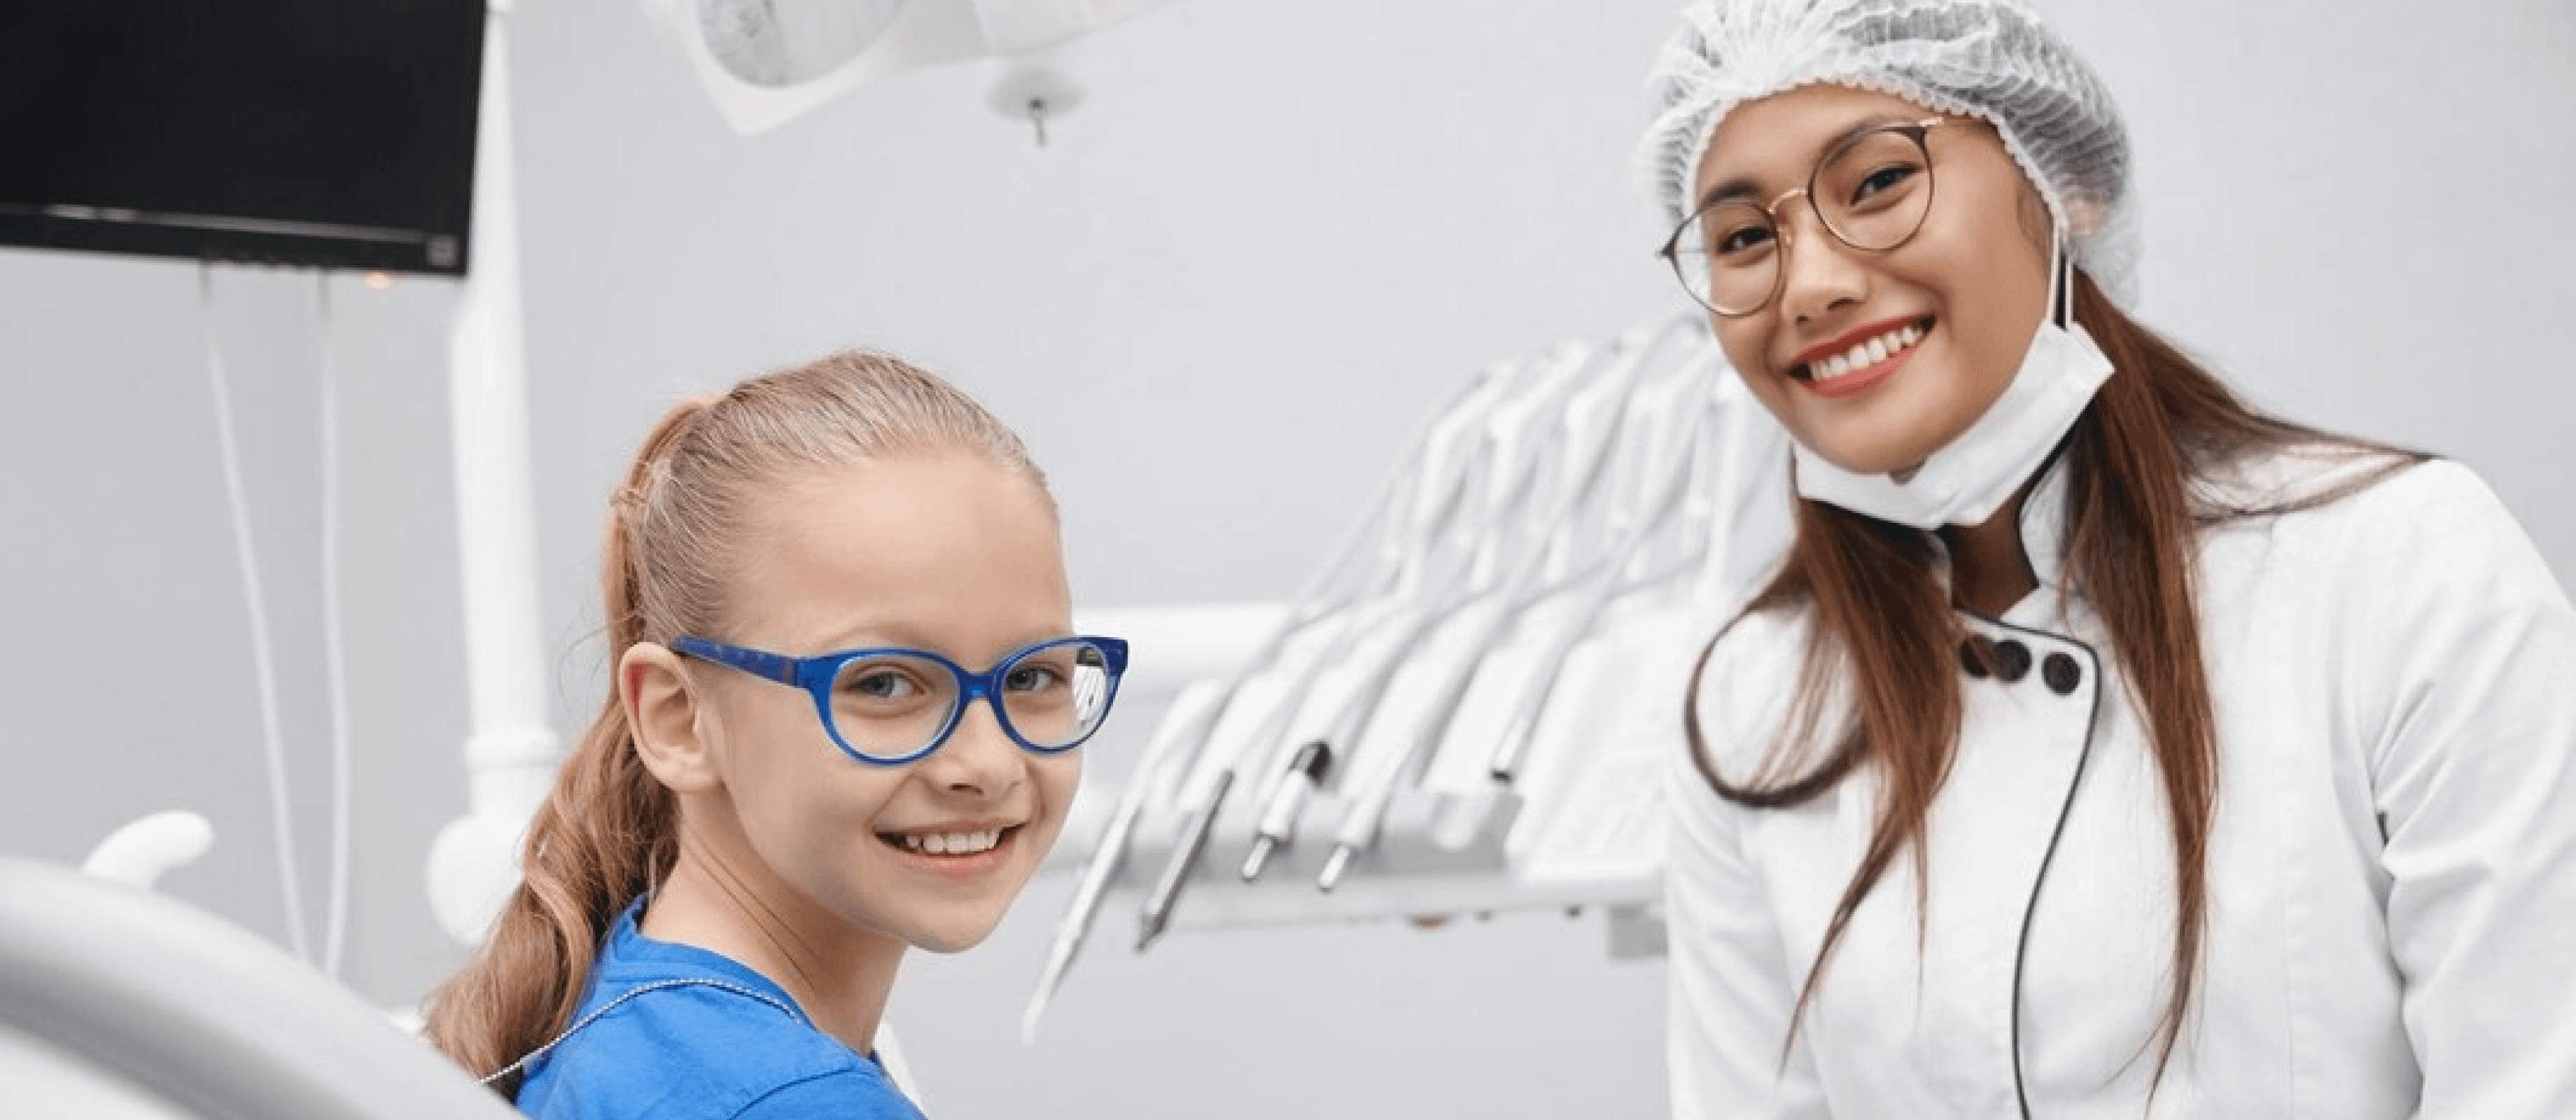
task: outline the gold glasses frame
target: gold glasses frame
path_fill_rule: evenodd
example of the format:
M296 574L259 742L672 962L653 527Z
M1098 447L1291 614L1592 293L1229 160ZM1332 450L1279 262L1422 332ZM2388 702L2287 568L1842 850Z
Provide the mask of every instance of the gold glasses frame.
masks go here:
M1787 274L1786 255L1793 243L1787 225L1780 219L1779 208L1794 196L1804 198L1820 226L1837 240L1855 250L1870 253L1887 253L1911 241L1927 219L1937 192L1937 177L1927 138L1931 130L1953 119L1934 115L1919 120L1891 122L1859 130L1835 143L1817 159L1803 185L1782 192L1767 204L1758 206L1742 196L1723 197L1700 207L1678 224L1659 251L1688 295L1714 315L1735 319L1759 313L1776 299ZM1884 244L1866 244L1839 227L1815 201L1816 182L1823 170L1855 148L1885 133L1894 133L1908 138L1922 155L1925 183L1922 211L1902 235ZM1705 251L1684 248L1684 241L1709 213L1725 207L1747 207L1761 212L1780 243L1770 286L1761 299L1742 309L1721 308L1715 302L1714 262Z

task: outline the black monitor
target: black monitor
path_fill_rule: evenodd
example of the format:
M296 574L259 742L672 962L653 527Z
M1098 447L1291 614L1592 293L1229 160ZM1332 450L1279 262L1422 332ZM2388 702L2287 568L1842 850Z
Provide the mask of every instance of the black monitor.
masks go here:
M455 275L466 273L476 115L484 38L485 0L9 0L0 6L0 244L240 262Z

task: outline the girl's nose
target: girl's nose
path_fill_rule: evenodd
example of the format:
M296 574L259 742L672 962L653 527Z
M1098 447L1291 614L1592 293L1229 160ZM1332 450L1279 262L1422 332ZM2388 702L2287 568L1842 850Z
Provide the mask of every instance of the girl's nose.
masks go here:
M1023 753L1001 726L989 702L969 703L951 737L922 762L924 778L943 790L984 797L996 797L1013 789L1026 774Z

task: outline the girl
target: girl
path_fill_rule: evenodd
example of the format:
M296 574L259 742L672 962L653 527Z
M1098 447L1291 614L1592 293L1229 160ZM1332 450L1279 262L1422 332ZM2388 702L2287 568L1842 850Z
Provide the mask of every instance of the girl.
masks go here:
M2457 464L2325 434L2259 414L2128 315L2136 256L2128 146L2102 83L2017 0L1720 0L1692 7L1658 71L1663 110L1642 155L1677 230L1665 250L1741 378L1793 436L1797 534L1781 569L1700 657L1688 712L1692 765L1678 770L1668 896L1672 941L1671 1064L1677 1116L2558 1117L2576 1115L2576 874L2576 614L2521 531L2478 478Z
M1076 787L1079 746L1105 718L1127 653L1118 640L1073 636L1054 504L1020 440L981 407L942 381L881 354L844 353L678 407L650 434L611 506L602 571L615 686L528 829L523 879L478 955L431 998L426 1027L435 1044L539 1118L919 1117L871 1057L870 1046L906 948L958 952L987 937L1057 835Z

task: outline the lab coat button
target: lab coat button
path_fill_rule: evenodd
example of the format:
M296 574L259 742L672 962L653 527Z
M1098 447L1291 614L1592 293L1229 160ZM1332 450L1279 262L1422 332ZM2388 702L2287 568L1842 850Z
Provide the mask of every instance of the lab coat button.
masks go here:
M2073 693L2081 681L2081 670L2074 658L2062 652L2051 652L2042 662L2042 677L2049 689L2061 696Z
M2031 654L2027 646L2015 639L2006 639L1994 646L1993 655L1996 675L2008 683L2017 682L2027 674L2031 666Z
M1987 665L1991 655L1991 646L1980 636L1972 635L1962 640L1958 648L1958 656L1963 670L1971 679L1984 679L1989 675Z

